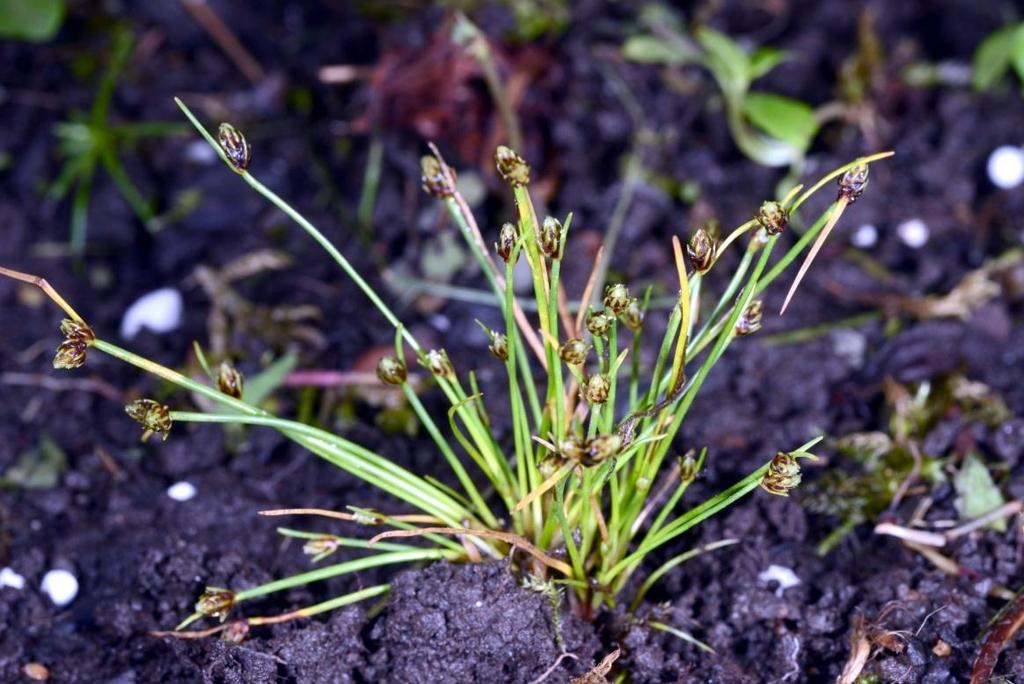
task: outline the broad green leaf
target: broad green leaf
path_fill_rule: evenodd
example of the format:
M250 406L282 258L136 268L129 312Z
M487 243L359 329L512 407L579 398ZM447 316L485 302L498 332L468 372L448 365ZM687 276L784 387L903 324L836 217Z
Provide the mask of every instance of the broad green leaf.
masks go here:
M64 0L0 0L0 37L35 42L46 41L54 37L61 25L66 9Z
M1010 65L1011 55L1020 24L1014 24L1002 28L994 32L982 41L974 54L972 80L974 88L978 90L985 90L993 86L1005 73Z
M706 53L705 58L708 68L712 71L719 83L720 87L730 95L736 95L744 93L749 87L752 77L750 59L744 50L734 41L724 34L709 28L701 28L697 33L697 38Z
M772 93L750 92L744 100L743 106L745 115L753 125L778 139L789 143L802 151L806 150L819 128L812 108L804 102Z
M58 444L48 436L43 436L38 445L23 453L15 464L8 469L0 480L0 485L26 489L47 489L55 487L59 482L62 472L66 469L67 461L65 454Z
M679 45L671 41L662 39L652 35L635 35L628 38L622 48L622 53L625 58L635 62L647 64L664 64L677 66L693 60L693 55L688 53Z
M954 479L954 485L958 495L955 501L956 508L961 517L966 520L974 519L988 513L1004 504L1005 500L992 478L987 468L976 455L968 454ZM988 526L1002 533L1006 530L1005 520L1000 519Z
M780 64L789 60L792 58L792 53L788 51L770 47L761 47L753 51L749 58L750 63L751 80L755 80L766 74Z
M295 367L297 363L296 353L288 352L251 379L247 378L243 390L243 400L254 405L259 405L264 401L277 389L283 384L285 378Z
M1010 61L1019 79L1024 83L1024 23L1017 24L1017 29L1014 34L1013 43L1010 55Z

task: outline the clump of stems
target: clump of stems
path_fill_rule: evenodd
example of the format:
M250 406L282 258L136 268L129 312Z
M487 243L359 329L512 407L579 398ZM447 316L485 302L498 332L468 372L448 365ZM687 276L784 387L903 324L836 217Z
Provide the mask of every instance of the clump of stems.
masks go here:
M529 191L530 166L515 150L499 146L494 162L511 189L517 213L488 244L455 185L455 176L436 150L424 160L423 188L443 204L480 266L503 313L503 330L487 330L490 354L480 354L480 364L501 364L506 378L511 422L508 439L497 433L472 371L453 362L443 349L427 350L329 239L249 171L252 150L239 130L222 124L219 143L179 100L183 112L235 173L315 239L395 329L395 351L377 365L379 379L400 389L459 484L459 491L411 471L338 434L279 416L243 400L238 372L225 365L215 387L204 384L95 336L84 320L42 279L0 268L2 274L39 284L67 314L65 368L84 364L86 348L108 354L213 402L218 412L180 411L144 399L128 409L146 431L165 438L173 423L194 422L241 424L271 428L359 479L403 501L413 512L392 515L350 506L347 511L291 509L264 514L329 517L384 529L370 540L281 527L280 534L304 540L303 550L317 562L345 548L362 550L363 555L245 590L209 589L179 629L201 618L217 617L223 624L188 634L197 637L219 632L234 641L245 637L249 627L305 617L386 593L388 585L375 585L279 616L226 620L242 603L293 587L380 566L440 560L467 561L510 556L528 575L569 588L568 599L583 616L616 604L633 575L644 570L649 578L633 601L634 608L655 579L693 555L693 549L671 557L656 567L644 567L651 553L759 487L783 496L799 482L799 462L818 439L779 453L722 492L696 505L679 505L705 463L706 451L671 465L678 432L709 373L736 337L757 332L762 316L759 297L854 198L848 181L889 152L862 158L833 171L807 190L798 187L781 202L768 203L720 242L699 229L686 247L672 239L679 289L652 368L643 370L637 360L650 292L634 297L625 284L611 284L602 294L602 309L586 308L592 292L582 292L583 307L573 317L561 281L562 260L574 217L538 219ZM811 195L839 176L845 182L840 196L774 264L770 262L781 233ZM702 281L727 250L746 236L748 241L738 265L712 307L701 307ZM435 388L450 402L447 416L433 416L421 403L404 360L411 356L432 376ZM531 317L509 285L518 260L524 259L532 277Z

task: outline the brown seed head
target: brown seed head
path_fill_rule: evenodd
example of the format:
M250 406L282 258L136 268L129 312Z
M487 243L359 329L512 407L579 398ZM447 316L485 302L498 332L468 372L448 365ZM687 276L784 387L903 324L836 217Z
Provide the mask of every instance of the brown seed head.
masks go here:
M52 366L56 369L74 369L84 365L88 347L95 342L95 336L91 328L83 322L68 319L64 319L61 324L61 333L65 336L65 340L59 345Z
M761 328L763 309L763 305L761 300L753 300L747 307L737 320L735 327L736 334L741 336L753 334Z
M85 363L88 346L86 343L75 340L65 340L59 345L53 361L53 365L54 369L73 369L81 367Z
M596 338L602 338L606 336L615 319L611 314L606 311L598 311L589 313L586 322L587 330Z
M598 435L586 442L586 456L584 460L584 465L596 465L616 456L620 451L622 444L622 439L616 434L605 434Z
M696 230L687 245L687 256L690 263L696 272L702 274L707 272L714 263L717 250L717 243L710 235L706 228L701 227Z
M586 381L585 385L582 389L582 393L587 402L594 404L601 404L608 400L610 389L610 383L607 377L601 374L592 374Z
M639 304L637 298L631 298L625 312L621 315L621 319L628 328L634 332L638 331L642 328L644 317L644 313Z
M524 186L529 184L530 168L523 158L507 146L500 146L496 149L495 156L496 167L500 176L507 182L514 186Z
M548 257L552 259L557 259L561 258L561 247L562 225L560 221L553 217L549 216L544 219L541 228L539 238L539 245L542 252Z
M332 536L325 536L308 540L303 546L303 553L314 557L313 563L335 552L339 547L339 543L337 538Z
M242 133L229 123L221 123L218 130L218 141L231 167L240 174L245 172L250 165L253 151Z
M128 416L143 426L144 430L141 440L146 441L153 434L160 434L163 440L167 440L172 424L172 420L168 406L151 399L138 399L126 405L125 410Z
M580 437L576 435L570 435L559 444L559 453L566 459L577 462L582 461L586 455L586 446L584 440Z
M95 335L91 327L83 322L70 319L64 319L61 324L61 332L67 340L75 340L85 342L89 344L95 341Z
M446 351L442 350L431 350L425 355L424 364L433 375L439 377L448 379L454 377L454 370Z
M839 186L838 198L845 198L848 204L852 204L862 196L868 184L869 166L866 164L858 164L847 171L841 176L838 182Z
M576 338L571 338L564 343L559 350L559 355L562 361L569 365L580 366L585 362L590 346L580 339Z
M505 263L509 263L514 252L516 243L518 239L518 232L515 224L507 222L502 225L499 234L498 242L495 245L496 252Z
M199 613L204 616L219 618L223 622L232 609L235 603L235 593L228 589L213 587L206 587L203 593L198 600L194 607L195 612Z
M506 334L490 331L490 343L488 348L495 357L502 361L506 361L509 357L508 342Z
M757 223L763 228L768 235L777 235L784 231L788 225L789 215L787 210L777 201L765 201L761 206L756 218Z
M697 460L694 456L692 450L679 459L679 476L681 481L687 483L691 482L696 478L698 466Z
M217 382L219 390L224 394L238 399L242 398L244 383L244 377L236 368L226 361L221 363L218 374Z
M798 486L801 480L800 468L797 457L790 453L779 451L772 460L766 473L762 479L760 485L766 492L781 496L788 496L789 491Z
M612 311L617 316L623 314L629 305L630 299L628 288L620 283L607 286L604 296L603 301L604 306Z
M421 156L421 183L424 191L435 198L442 199L453 196L456 189L454 172L433 155Z
M401 385L407 380L407 370L405 364L399 359L393 356L388 355L381 358L378 362L376 369L377 376L382 382L392 385Z

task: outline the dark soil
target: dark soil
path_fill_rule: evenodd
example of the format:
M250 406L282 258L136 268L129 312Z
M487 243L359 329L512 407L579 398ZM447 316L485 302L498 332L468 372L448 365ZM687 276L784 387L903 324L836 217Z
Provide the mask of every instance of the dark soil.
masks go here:
M139 295L164 285L181 288L186 299L184 328L172 335L143 334L128 346L170 365L184 365L193 339L206 340L209 300L191 275L196 265L218 267L256 248L288 251L297 265L239 286L253 302L318 306L324 345L296 344L304 368L349 369L393 334L316 246L219 165L198 161L187 137L145 140L122 157L139 188L165 212L190 188L203 193L199 207L158 234L147 233L102 172L91 196L89 253L81 269L43 244L66 241L70 203L42 200L42 191L60 172L52 126L90 104L115 21L130 26L139 44L114 98L114 121L179 120L172 95L204 102L203 117L245 124L255 147L254 173L327 231L366 274L386 265L418 274L443 223L418 188L418 159L425 137L435 138L464 175L476 172L488 190L477 211L488 236L510 211L487 162L499 125L479 78L452 85L444 61L439 80L423 57L446 15L437 9L388 18L339 3L246 3L210 2L272 75L254 88L177 3L75 4L57 41L43 45L0 43L0 148L11 160L0 172L0 264L46 275L101 332L115 338L122 313ZM251 607L266 616L382 581L393 581L392 596L379 612L355 606L312 621L256 630L243 645L155 639L146 632L176 625L206 585L246 587L308 568L308 560L255 511L274 506L396 505L271 433L252 429L227 444L220 429L177 427L169 442L140 445L120 403L93 392L42 387L45 378L100 378L133 397L167 391L120 364L93 353L85 370L63 376L48 371L59 315L25 289L0 280L0 474L48 434L68 456L58 487L0 491L0 564L25 576L26 589L0 588L0 682L24 681L23 665L42 662L55 682L531 682L559 658L549 604L500 564L367 573L286 592ZM709 447L709 467L686 497L693 503L740 478L776 451L817 436L887 428L882 381L916 382L956 371L1000 393L1015 418L992 428L949 414L927 438L934 457L974 451L997 463L1006 498L1024 498L1024 335L1021 276L966 320L900 321L897 331L877 321L796 344L767 344L759 338L880 308L878 294L945 294L970 270L1021 240L1024 189L997 192L984 177L986 155L1000 144L1018 144L1024 103L1014 86L982 95L958 88L912 89L898 75L915 59L968 61L976 44L1012 14L1010 2L830 2L696 3L688 7L736 37L799 51L762 85L818 105L833 98L839 64L855 50L857 16L871 8L888 60L872 104L878 116L869 141L856 126L828 125L810 152L808 178L862 153L893 147L899 155L876 168L867 195L850 210L784 319L767 314L763 333L734 346L708 380L688 419L678 448ZM866 670L889 682L965 682L983 629L1003 602L987 597L992 586L1024 586L1020 522L1004 533L978 531L943 550L966 571L949 577L913 551L861 525L825 558L814 551L837 521L759 491L658 556L731 536L741 543L692 560L664 578L640 612L690 632L716 649L710 655L621 614L605 614L591 625L564 614L561 629L571 654L546 681L577 676L618 646L634 682L834 682L849 654L849 634L859 615L901 635L902 653L880 649ZM745 221L782 175L743 159L729 138L709 77L686 70L687 93L672 88L662 70L606 57L632 29L636 17L626 3L577 2L564 35L528 46L503 41L498 63L528 80L520 111L539 196L557 213L577 212L565 279L576 293L621 191L622 161L636 129L607 74L628 84L658 142L642 154L651 179L639 185L612 268L630 284L672 287L669 237L712 215L728 226ZM423 298L402 312L406 320L458 358L482 358L483 339L473 320L495 320L495 310ZM373 424L375 410L357 402L346 434L417 471L439 473L435 450L426 440L384 435ZM369 245L353 227L371 131L381 126L384 163ZM368 84L325 87L315 75L322 64L393 65ZM45 571L70 568L82 584L77 600L61 611L37 588ZM879 226L879 244L865 251L891 274L882 280L850 257L848 235L863 222ZM248 373L282 348L281 340L248 334L230 340ZM925 221L931 236L924 249L910 249L897 236L896 225L913 217ZM956 519L953 488L936 487L929 520ZM507 12L489 7L477 17L490 36L502 36L512 25ZM655 178L700 183L701 200L685 205ZM1010 647L996 670L1013 681L1024 677L1024 650ZM786 590L759 578L771 564L791 568L801 583ZM197 498L177 503L163 493L179 479L196 485ZM787 282L767 292L765 312L777 312ZM480 286L471 269L459 270L456 283ZM412 83L398 78L420 64ZM864 354L849 354L850 335ZM950 655L932 652L941 639Z

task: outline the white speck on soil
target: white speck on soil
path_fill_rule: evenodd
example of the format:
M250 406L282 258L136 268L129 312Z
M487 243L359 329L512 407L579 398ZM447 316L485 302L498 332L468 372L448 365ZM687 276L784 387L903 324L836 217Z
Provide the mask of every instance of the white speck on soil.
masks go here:
M759 580L766 583L773 581L779 583L775 593L780 598L786 589L799 585L801 581L794 571L788 567L772 564L758 575Z
M144 328L159 334L166 333L176 329L181 323L183 312L183 297L175 288L163 288L144 295L131 305L124 315L120 329L121 336L126 339L132 339Z
M864 249L872 247L876 245L878 240L878 230L873 224L864 224L855 230L851 237L851 244L856 247Z
M0 588L9 587L18 590L24 589L25 583L25 578L7 566L0 570Z
M77 595L79 588L79 584L75 575L65 569L54 569L49 571L44 575L41 585L41 590L48 595L53 603L59 607L63 607L71 603Z
M867 346L867 341L864 335L859 331L850 329L835 329L830 335L833 353L851 368L856 369L861 368L864 364Z
M185 481L181 481L170 486L166 491L167 496L176 501L181 502L185 502L190 500L195 497L197 492L196 487L189 482Z
M987 162L987 173L990 180L995 186L1004 189L1012 189L1024 182L1024 149L1011 145L997 147L990 155Z
M924 246L928 241L930 233L927 225L920 219L915 218L903 222L897 228L898 236L905 245L913 249L918 249Z

